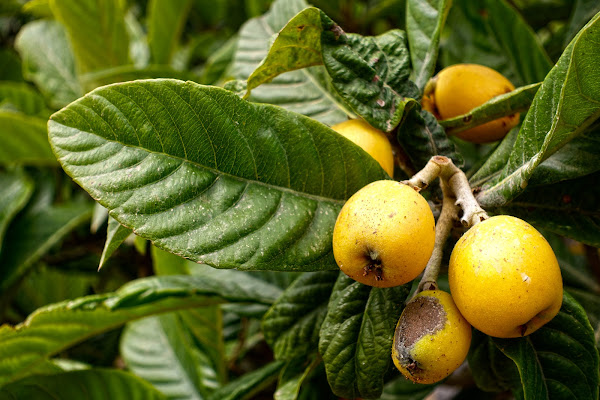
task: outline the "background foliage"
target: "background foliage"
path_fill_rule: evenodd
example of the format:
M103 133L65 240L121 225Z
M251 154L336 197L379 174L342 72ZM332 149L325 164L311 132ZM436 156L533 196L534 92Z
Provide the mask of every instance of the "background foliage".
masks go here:
M349 398L420 399L433 393L451 398L503 398L509 393L519 399L598 399L598 332L600 328L600 213L599 203L600 109L600 6L597 1L539 0L356 0L352 1L258 0L4 0L0 5L0 186L0 398L279 399ZM559 257L566 291L561 312L552 322L525 339L498 340L476 332L467 364L440 385L416 385L403 380L390 363L391 336L411 286L375 290L338 273L331 251L331 228L344 201L366 183L389 177L366 153L327 127L358 115L389 134L399 156L394 178L403 179L423 166L433 154L447 155L466 170L480 202L489 212L517 215L541 229ZM503 73L519 88L461 117L439 122L418 103L427 80L444 66L462 62L483 63ZM454 131L519 111L523 121L501 143L475 146L452 137ZM429 198L434 204L440 195L432 189Z

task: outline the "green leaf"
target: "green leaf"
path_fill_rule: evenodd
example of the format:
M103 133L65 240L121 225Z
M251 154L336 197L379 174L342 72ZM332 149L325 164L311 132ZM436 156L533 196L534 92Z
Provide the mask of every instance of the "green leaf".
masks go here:
M263 318L263 333L268 344L273 348L276 359L290 360L307 355L318 350L319 332L327 311L327 305L331 291L339 273L338 271L322 271L311 273L305 273L295 280L269 310Z
M321 43L324 63L331 78L333 87L346 102L352 107L353 111L375 127L388 133L399 124L404 114L404 108L407 103L420 96L418 89L409 79L410 69L410 58L406 44L406 34L399 30L392 30L375 37L365 37L354 34L344 34L340 27L331 21L323 21L323 33Z
M194 73L187 71L178 71L167 65L149 65L141 68L131 65L125 65L112 68L103 69L81 76L82 81L91 85L97 86L106 85L114 83L134 80L145 79L170 78L174 79L195 81L199 81L199 76Z
M595 0L575 0L565 37L563 48L566 48L570 42L577 34L600 10L600 4Z
M82 74L107 68L129 64L129 44L125 21L124 1L118 0L50 0L50 6L54 16L64 27L67 33L75 58L78 72ZM89 88L94 88L91 84Z
M460 167L464 164L463 157L458 151L454 143L449 139L444 130L433 115L423 109L415 102L405 114L405 119L399 127L397 133L397 137L398 141L410 159L413 165L417 170L423 168L431 158L436 155L442 155L451 158L456 165Z
M34 90L27 84L15 82L0 82L0 109L5 109L18 111L28 115L40 117L46 119L50 116L51 112L47 109L43 98L38 92Z
M201 82L211 84L219 84L228 79L232 74L231 70L234 57L237 49L239 37L236 35L229 39L226 43L209 56L204 65L202 71L202 75Z
M331 125L347 119L347 115L352 113L344 110L345 106L343 101L334 95L325 69L319 66L301 70L289 72L279 76L272 81L253 90L250 100L262 103L268 103L278 105L288 110L303 114L326 124ZM282 29L290 19L308 6L305 0L275 0L272 5L270 11L261 17L252 19L246 22L240 30L237 48L232 67L232 75L237 79L247 79L267 55L271 37Z
M282 370L279 379L277 388L274 394L274 400L297 400L302 385L309 376L321 362L320 358L315 355L308 357L305 353L303 356L286 364Z
M417 0L406 0L406 28L408 39L413 70L412 75L412 79L420 90L422 91L428 81L433 75L435 71L441 34L446 19L452 3L452 0L431 0L427 1Z
M138 19L135 7L131 7L125 15L125 25L129 38L129 56L133 63L134 67L142 69L148 66L150 62L150 50L147 38L146 29Z
M598 14L579 34L568 47L542 84L524 121L507 164L494 182L488 183L477 197L483 207L500 206L509 202L524 190L538 165L563 148L583 133L600 115L600 80L596 79L597 62L595 42L600 41L600 17ZM556 182L566 178L577 176L577 172L590 173L587 169L583 171L565 171L564 167L553 172L552 181Z
M321 22L321 10L312 7L305 9L292 18L279 33L270 48L266 57L248 78L247 88L248 94L251 90L285 72L322 64L321 47L321 34L323 30Z
M3 71L2 80L6 81L23 82L24 80L22 72L22 68L21 61L15 51L11 49L5 48L0 48L0 70ZM22 27L21 30L26 28Z
M598 351L596 347L594 333L583 309L570 295L565 292L562 309L555 318L537 331L527 337L519 339L494 339L494 342L502 352L514 361L518 368L521 379L523 398L547 399L562 398L574 398L580 400L598 398L598 388L599 378L597 373L599 366Z
M175 313L170 313L159 316L149 317L128 323L121 339L120 350L127 366L133 373L151 383L158 390L170 398L197 400L203 399L207 393L200 383L200 365L196 365L192 353L194 349L191 339Z
M173 54L179 43L185 22L192 4L192 0L172 0L167 2L160 0L151 0L148 5L148 41L151 51L152 61L157 64L169 64L172 58Z
M206 277L198 277L180 276L153 277L140 279L127 284L114 293L88 296L55 304L39 309L28 317L25 322L14 327L7 325L0 326L0 385L31 374L31 369L48 358L71 346L92 336L112 329L132 320L169 311L216 304L228 301L233 302L251 302L270 304L278 297L269 286L255 282L226 282Z
M436 385L417 384L401 376L396 379L386 384L380 399L383 400L422 400L426 398L430 395L436 386Z
M478 191L481 190L481 185L482 185L498 176L506 165L513 149L513 147L519 133L520 125L510 130L505 137L500 143L487 157L483 163L471 177L469 177L470 185Z
M0 140L3 144L0 148L0 164L56 165L56 160L48 143L46 124L46 120L41 118L29 116L19 112L0 110Z
M13 221L6 234L0 259L0 265L2 265L2 277L0 281L0 290L5 290L20 280L29 270L35 262L47 252L50 248L61 240L76 227L89 220L91 213L91 208L89 204L73 203L59 206L53 206L28 212Z
M410 285L384 289L372 288L361 284L340 273L331 296L326 317L321 327L319 349L325 364L329 384L336 395L348 398L364 397L369 398L376 398L380 396L383 388L383 377L391 361L391 349L394 330L404 306L404 302L410 290Z
M284 365L284 361L274 361L254 371L245 374L213 393L208 400L242 400L251 399L254 395L267 387L276 380L280 370Z
M530 188L507 205L489 210L497 214L509 214L524 219L538 227L557 233L596 247L600 247L600 211L598 207L598 198L600 198L600 188L596 183L600 178L600 172L588 176L551 185Z
M25 399L48 400L65 399L98 400L166 400L166 397L146 382L132 374L124 371L103 369L89 369L91 370L73 371L43 376L34 376L15 382L0 389L0 397L10 400Z
M132 230L123 226L117 222L113 217L109 217L108 221L107 234L107 238L104 247L99 264L99 269L101 268L114 252L127 238L132 232Z
M484 0L480 1L462 0L454 0L446 25L447 36L444 41L441 54L441 59L444 66L460 63L473 63L485 65L494 69L501 73L517 87L543 81L552 66L551 62L539 42L534 32L518 13L504 0Z
M2 196L0 196L0 255L3 245L4 235L10 223L18 212L23 208L33 192L33 182L23 173L17 171L15 172L2 171L0 174L0 186L2 189Z
M506 116L519 112L526 111L530 106L535 96L542 83L536 83L518 88L508 93L497 96L485 103L472 109L468 113L444 120L440 121L440 124L445 130L448 135L452 135L478 125Z
M23 74L26 79L34 82L43 95L47 98L50 105L55 108L59 108L75 100L84 93L75 73L75 62L64 28L58 23L54 21L39 20L27 24L20 30L15 42L15 46L23 61Z
M337 269L331 250L332 231L339 209L348 197L369 182L386 178L386 174L376 161L354 144L316 121L272 106L249 103L223 89L170 80L135 81L100 88L55 114L49 122L50 141L65 171L112 213L113 217L140 236L152 240L158 247L193 260L222 268L285 270L307 270Z

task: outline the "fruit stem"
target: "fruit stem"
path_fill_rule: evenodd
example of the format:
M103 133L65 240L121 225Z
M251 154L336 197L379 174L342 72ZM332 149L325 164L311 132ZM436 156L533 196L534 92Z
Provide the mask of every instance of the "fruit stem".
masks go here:
M455 220L458 220L458 214L459 208L456 204L456 198L445 181L441 180L440 184L443 194L443 198L442 209L435 228L435 237L434 248L425 270L414 296L424 290L437 290L437 278L440 271L444 247L453 227Z
M433 156L423 169L415 174L411 179L402 182L419 191L424 189L434 180L439 177L443 181L449 186L450 192L456 199L455 204L462 208L463 214L460 220L463 226L470 227L488 218L487 213L480 206L473 194L467 178L463 171L454 165L450 158L443 156Z

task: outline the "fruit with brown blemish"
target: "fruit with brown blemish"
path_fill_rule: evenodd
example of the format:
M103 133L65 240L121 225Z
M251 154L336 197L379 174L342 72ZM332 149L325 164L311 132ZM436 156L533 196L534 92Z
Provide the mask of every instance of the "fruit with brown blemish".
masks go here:
M456 64L443 69L428 83L422 102L423 108L431 112L439 119L447 119L468 113L474 108L479 106L497 96L514 90L514 85L500 73L483 65L471 64ZM502 139L519 121L519 114L515 113L457 133L456 136L464 140L476 143L487 143Z
M439 290L427 290L419 293L406 306L398 322L394 335L392 350L392 359L399 371L407 378L415 382L425 384L438 382L448 376L462 364L466 357L470 346L471 338L471 325L463 318L449 293Z
M424 269L432 253L435 239L435 221L427 201L417 192L409 186L393 180L384 180L371 183L354 194L345 204L339 214L333 232L333 251L336 262L342 271L351 278L364 284L377 287L393 287L409 282L418 276Z
M449 280L452 296L462 314L472 326L488 335L503 338L511 338L525 336L535 331L548 322L560 311L563 295L563 286L559 264L551 247L542 235L528 223L512 216L500 215L488 219L470 228L457 242L452 252L449 267Z
M390 177L394 175L394 158L391 145L385 133L373 127L365 121L360 119L354 119L339 123L331 127L331 128L359 146L376 160L387 173Z

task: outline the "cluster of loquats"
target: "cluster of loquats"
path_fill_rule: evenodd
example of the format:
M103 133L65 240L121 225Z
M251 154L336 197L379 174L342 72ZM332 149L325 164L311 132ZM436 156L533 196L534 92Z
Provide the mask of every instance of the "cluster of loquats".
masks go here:
M530 334L552 319L559 312L562 302L562 280L559 265L551 247L539 232L523 220L504 215L489 218L476 202L464 175L448 158L436 156L431 161L443 159L453 168L450 174L441 162L437 172L425 179L419 173L412 179L423 186L406 181L383 180L370 183L350 197L340 211L333 232L333 253L340 270L359 283L380 288L399 286L412 281L425 271L417 290L402 312L393 337L392 360L400 372L410 380L420 383L434 383L446 378L464 362L470 347L472 326L488 335L503 338L514 338ZM350 120L332 128L360 146L375 158L391 177L393 172L392 150L386 135L361 120ZM466 215L465 203L476 204L475 223L461 222L471 227L457 242L452 252L449 265L449 281L451 294L438 289L436 281L441 257L431 257L435 250L442 251L450 229L440 226L457 220L459 205ZM419 192L439 176L446 201L450 197L451 221L439 217L437 225L428 202ZM462 174L463 184L466 188L455 188L449 183L451 174ZM464 201L465 192L471 201Z

